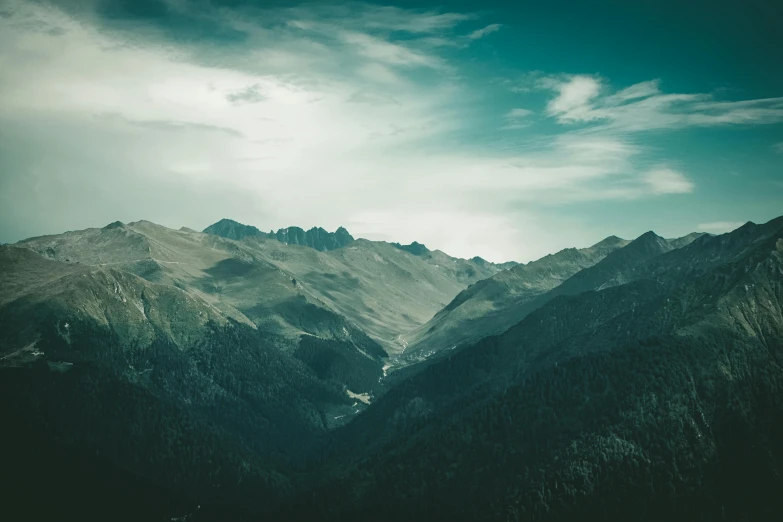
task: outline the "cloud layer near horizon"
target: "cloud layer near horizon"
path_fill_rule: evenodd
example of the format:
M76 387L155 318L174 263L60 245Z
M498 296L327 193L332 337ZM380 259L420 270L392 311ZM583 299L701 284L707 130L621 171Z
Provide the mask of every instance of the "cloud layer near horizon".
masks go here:
M545 118L561 129L523 136L511 153L460 138L476 123L474 106L481 95L460 71L459 52L479 40L490 39L506 27L472 14L354 4L349 8L319 4L274 10L193 9L188 2L171 0L169 10L194 23L205 20L224 32L242 34L239 39L207 44L172 37L164 29L131 23L108 23L89 1L67 11L48 3L11 0L0 18L0 121L4 175L1 181L6 239L141 218L172 226L202 227L226 216L267 229L293 225L345 226L356 236L405 242L416 240L457 256L526 261L564 247L601 239L578 223L563 221L556 208L578 202L680 197L699 188L675 163L642 161L647 148L634 138L637 133L682 127L772 123L783 120L783 99L722 102L707 94L665 94L656 79L613 91L606 80L596 76L535 74L526 89L538 89L549 97L544 107L506 107L496 115L498 132L521 132Z

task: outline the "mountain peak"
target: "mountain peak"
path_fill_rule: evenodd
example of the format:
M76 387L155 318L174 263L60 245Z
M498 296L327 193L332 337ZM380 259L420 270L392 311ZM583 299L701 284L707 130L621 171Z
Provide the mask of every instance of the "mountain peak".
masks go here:
M203 231L204 233L216 235L230 239L240 240L246 237L261 236L267 236L257 228L249 225L245 225L233 220L224 218L219 221L207 227Z
M662 237L657 235L654 231L650 230L642 234L637 238L633 241L644 240L659 239L663 239Z
M416 256L422 256L428 254L430 251L425 245L417 242L418 241L414 241L408 245L403 245L399 243L391 243L391 245L399 249L410 253Z
M684 236L677 238L666 239L670 244L676 248L680 248L689 244L693 242L701 237L709 234L702 232L693 232Z
M336 232L329 232L321 227L313 227L306 231L298 226L292 226L279 230L275 233L270 233L269 237L286 244L295 244L309 247L321 251L328 251L337 249L342 247L355 240L347 230L342 227L338 228Z
M321 227L313 227L306 231L299 226L291 226L266 233L251 225L246 225L227 218L224 218L206 228L202 232L240 241L246 237L262 237L270 239L275 239L283 243L307 246L320 251L335 250L355 240L344 227L339 227L335 233L329 232Z
M628 241L619 237L615 235L610 235L597 243L592 247L614 246L623 243L627 243Z
M104 230L108 230L117 228L121 228L125 226L121 221L115 221L103 227Z
M671 246L668 241L652 231L648 231L639 236L628 244L627 248L632 248L642 246L648 247L649 246L653 246L662 248L667 247L666 250L670 249Z

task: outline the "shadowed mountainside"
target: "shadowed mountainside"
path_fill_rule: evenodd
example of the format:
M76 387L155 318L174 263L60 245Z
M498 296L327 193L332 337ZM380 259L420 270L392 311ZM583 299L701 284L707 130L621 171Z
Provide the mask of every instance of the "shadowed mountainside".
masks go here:
M612 236L586 249L567 249L525 265L518 266L472 285L460 294L430 321L404 337L409 347L405 353L408 360L422 359L447 348L451 348L501 332L522 319L529 313L558 295L574 294L598 288L606 284L619 284L624 276L628 281L636 265L663 253L688 244L702 234L692 234L683 238L666 240L649 231L632 242Z
M401 383L339 433L328 460L330 471L297 515L334 520L498 520L771 520L782 506L778 492L783 482L783 217L763 225L748 224L727 235L700 237L686 246L665 252L636 266L644 274L625 284L552 299L502 335L488 338L443 358ZM661 238L642 236L642 241L656 244ZM376 510L381 498L385 509Z

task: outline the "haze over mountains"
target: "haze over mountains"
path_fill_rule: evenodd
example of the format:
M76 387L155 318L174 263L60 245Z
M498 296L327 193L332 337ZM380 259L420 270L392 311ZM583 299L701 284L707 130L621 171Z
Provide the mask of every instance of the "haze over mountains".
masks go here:
M665 239L650 231L631 241L612 236L588 248L563 250L527 264L493 264L478 258L458 259L416 243L405 245L355 239L345 230L283 228L274 234L225 219L200 232L141 221L33 238L0 248L0 412L6 420L2 443L16 450L0 487L34 516L66 515L87 518L222 520L285 519L340 520L695 520L764 520L779 510L783 454L783 217L761 225L749 223L730 233ZM60 511L27 501L32 491L46 493ZM83 470L79 481L64 480L74 465Z

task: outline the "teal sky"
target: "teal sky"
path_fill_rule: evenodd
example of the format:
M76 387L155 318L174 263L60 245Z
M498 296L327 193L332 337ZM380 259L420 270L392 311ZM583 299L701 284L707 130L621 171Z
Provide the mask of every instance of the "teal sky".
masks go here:
M55 2L0 0L0 242L121 221L146 219L173 227L201 228L226 216L267 230L292 225L348 228L355 236L402 242L418 241L461 257L527 261L568 246L586 246L612 234L631 239L650 229L670 238L694 231L724 232L749 220L761 223L783 213L783 4L777 2L585 2L311 3L186 0L75 0Z

